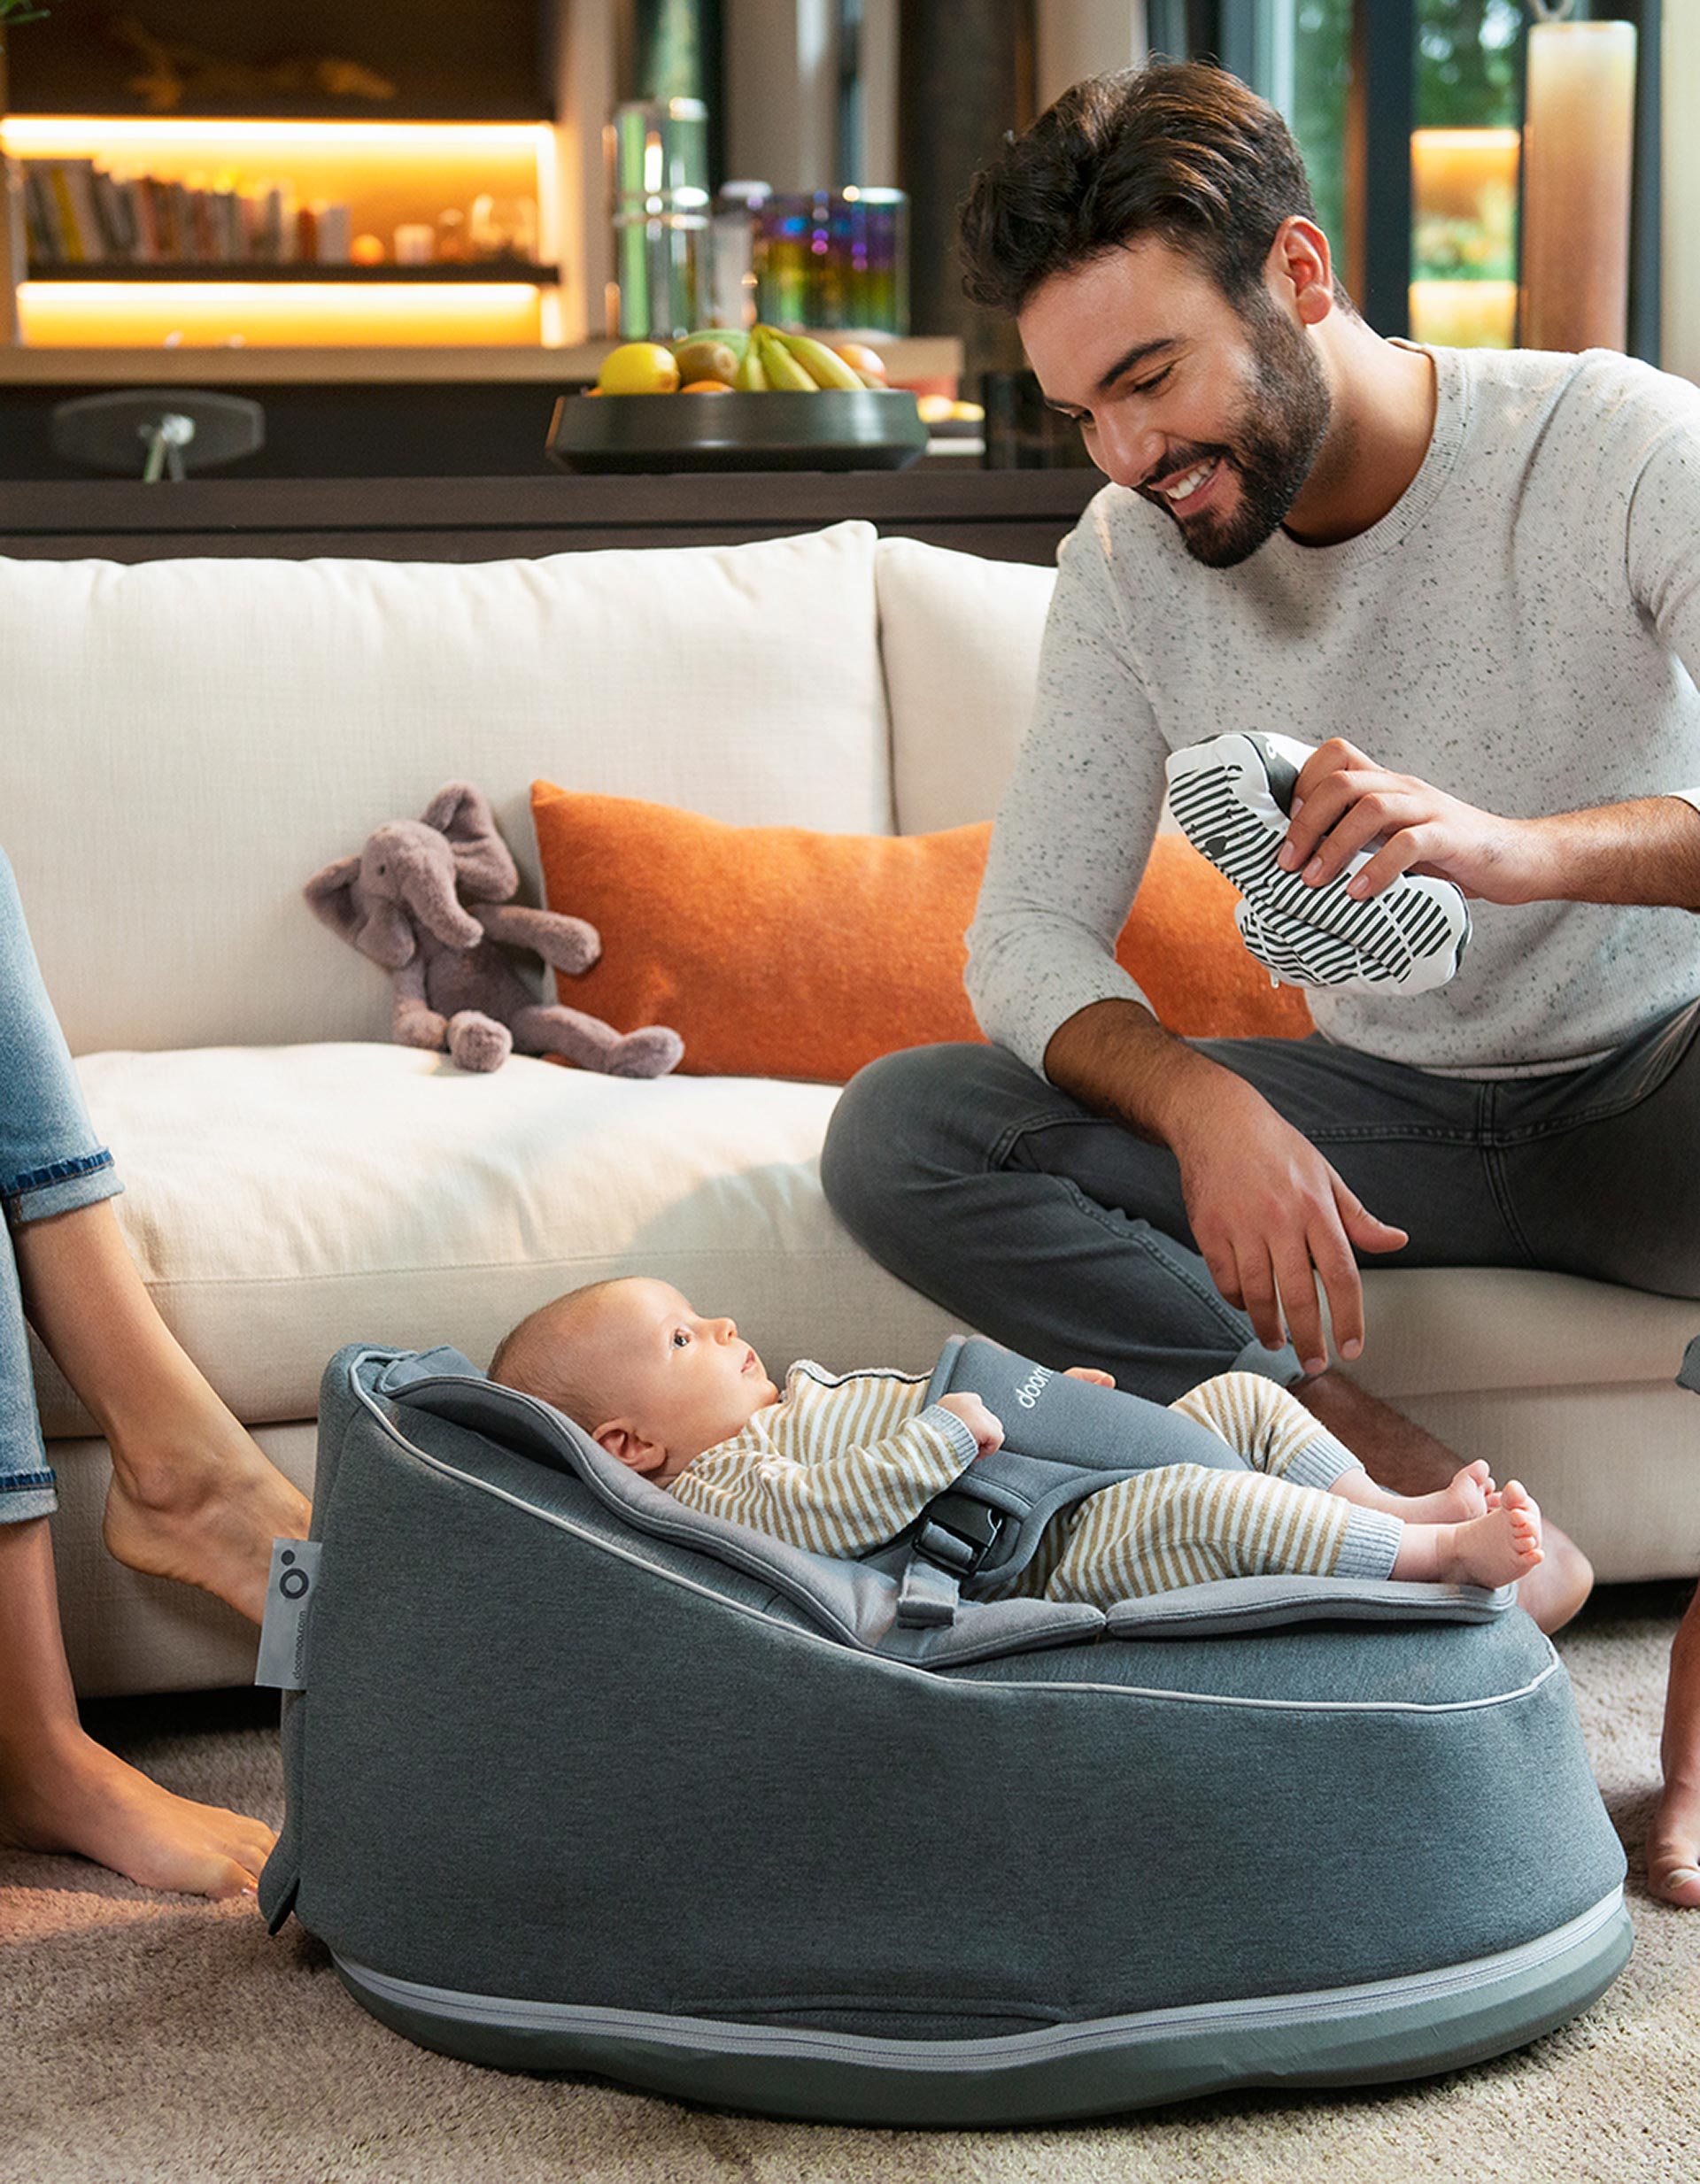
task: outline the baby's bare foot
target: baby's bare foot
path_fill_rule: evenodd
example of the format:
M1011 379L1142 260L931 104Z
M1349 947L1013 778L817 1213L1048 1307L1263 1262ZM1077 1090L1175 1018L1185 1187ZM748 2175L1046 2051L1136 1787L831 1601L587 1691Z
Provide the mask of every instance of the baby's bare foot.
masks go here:
M1527 1575L1543 1559L1540 1509L1524 1486L1513 1479L1498 1493L1499 1507L1480 1516L1454 1525L1452 1555L1442 1557L1442 1577L1449 1581L1495 1588Z
M1489 1465L1483 1460L1462 1466L1445 1487L1425 1495L1403 1496L1379 1486L1361 1471L1350 1471L1335 1483L1333 1491L1361 1505L1382 1510L1408 1523L1451 1524L1480 1517L1495 1504L1495 1491Z
M132 1462L115 1469L105 1507L103 1530L105 1545L116 1559L138 1570L189 1583L211 1592L257 1623L263 1613L273 1539L305 1537L311 1515L308 1501L266 1458L250 1437L237 1429L212 1455L196 1458L182 1452L145 1471Z
M275 1838L264 1824L234 1812L197 1803L168 1792L77 1731L51 1748L0 1764L0 1840L35 1852L81 1855L146 1887L220 1898L251 1892Z

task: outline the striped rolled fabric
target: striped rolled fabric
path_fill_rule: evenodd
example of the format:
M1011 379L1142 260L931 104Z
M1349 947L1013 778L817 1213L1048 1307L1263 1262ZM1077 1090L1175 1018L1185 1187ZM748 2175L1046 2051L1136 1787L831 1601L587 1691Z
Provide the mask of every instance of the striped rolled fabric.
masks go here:
M1417 994L1444 985L1457 972L1470 935L1470 913L1461 890L1448 881L1404 875L1369 901L1358 901L1346 892L1348 882L1371 860L1378 845L1366 845L1330 883L1316 888L1279 867L1276 856L1287 832L1292 791L1313 746L1280 736L1233 732L1172 752L1165 762L1171 810L1187 839L1240 891L1234 920L1246 947L1279 984L1334 988L1389 988Z

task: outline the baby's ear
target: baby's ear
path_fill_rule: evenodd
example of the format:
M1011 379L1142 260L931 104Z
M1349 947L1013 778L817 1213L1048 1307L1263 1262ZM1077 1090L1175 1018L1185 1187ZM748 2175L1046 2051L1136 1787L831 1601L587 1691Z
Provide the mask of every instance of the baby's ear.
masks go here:
M591 1437L606 1452L640 1474L646 1474L658 1469L665 1462L666 1451L657 1444L646 1439L628 1424L617 1420L607 1422L597 1429Z

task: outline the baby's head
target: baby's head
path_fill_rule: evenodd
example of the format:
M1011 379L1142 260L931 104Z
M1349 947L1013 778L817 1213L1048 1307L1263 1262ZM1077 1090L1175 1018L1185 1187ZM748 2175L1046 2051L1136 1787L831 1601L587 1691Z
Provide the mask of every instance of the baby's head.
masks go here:
M568 1293L534 1311L503 1339L490 1366L490 1379L550 1401L582 1427L606 1450L658 1484L666 1484L710 1446L738 1434L754 1413L779 1398L755 1351L739 1339L730 1318L705 1319L670 1285L650 1277L603 1281Z

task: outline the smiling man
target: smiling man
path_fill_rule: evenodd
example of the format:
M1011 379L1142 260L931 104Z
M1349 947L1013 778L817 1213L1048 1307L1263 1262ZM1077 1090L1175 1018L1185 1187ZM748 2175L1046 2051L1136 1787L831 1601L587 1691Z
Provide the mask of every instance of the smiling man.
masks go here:
M970 951L969 991L992 1046L912 1049L864 1070L839 1101L822 1165L833 1207L885 1265L985 1331L1042 1359L1083 1358L1157 1400L1233 1366L1284 1380L1387 1486L1436 1487L1458 1459L1328 1362L1318 1284L1342 1359L1362 1351L1360 1261L1537 1268L1700 1298L1700 390L1616 355L1444 351L1379 337L1339 287L1295 146L1276 112L1217 68L1183 64L1079 83L975 178L962 214L969 292L1014 314L1047 402L1075 419L1109 481L1061 552L1032 726L1000 811ZM1372 896L1406 872L1452 880L1472 898L1473 939L1457 977L1434 992L1318 991L1309 1040L1186 1041L1167 1034L1113 953L1160 821L1168 752L1232 729L1274 731L1320 746L1301 774L1282 863L1317 887L1379 842L1353 891ZM1675 1654L1652 1879L1672 1901L1700 1902L1700 1608ZM1576 1547L1549 1528L1548 1560L1521 1592L1549 1630L1579 1607L1592 1577Z

